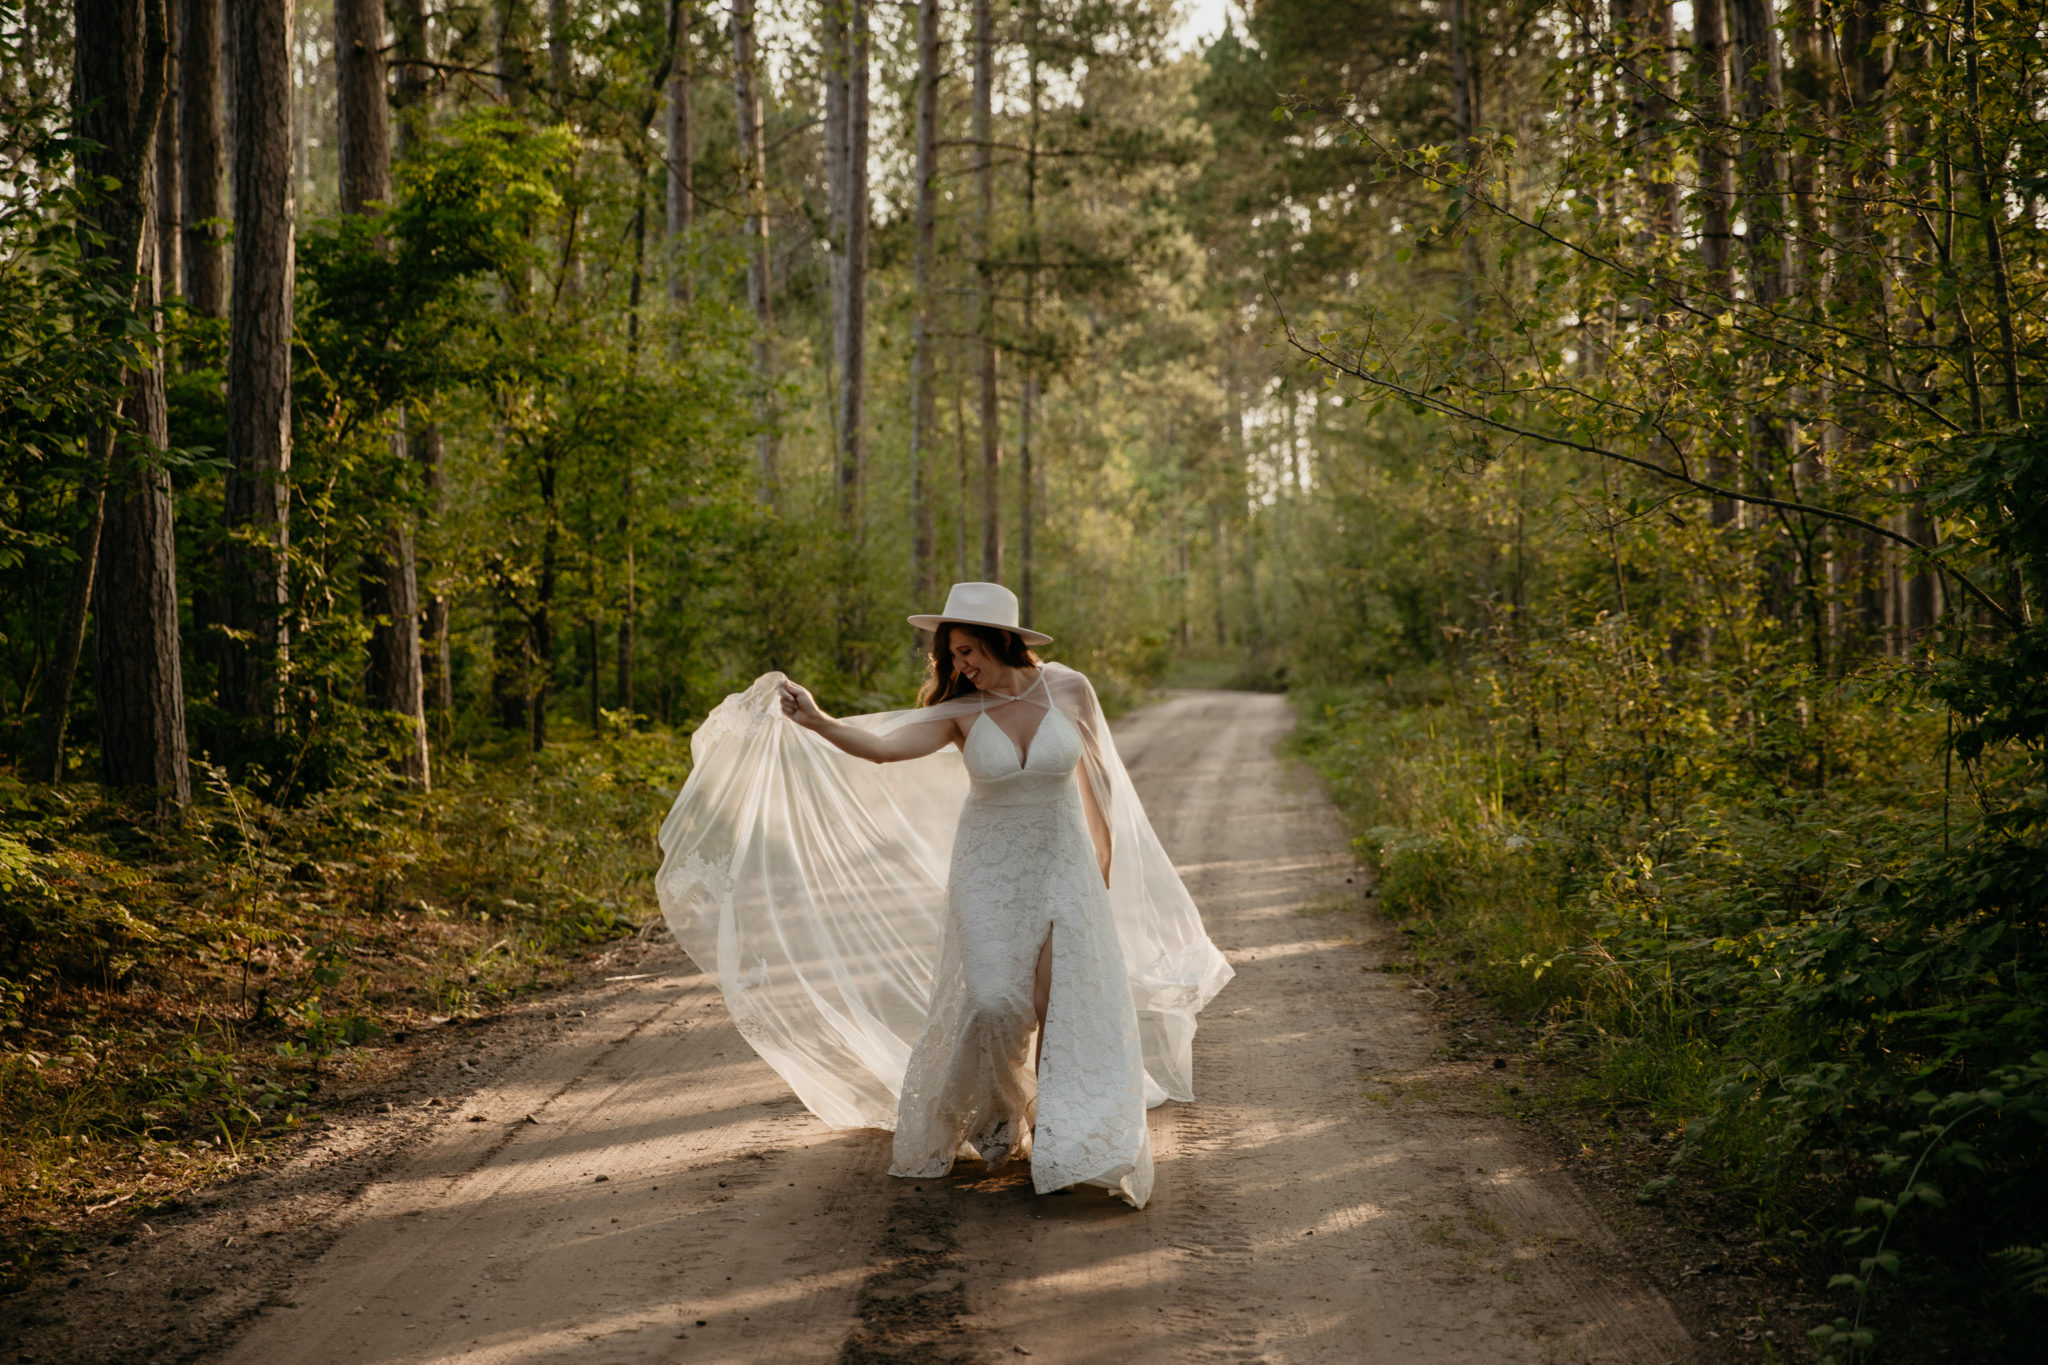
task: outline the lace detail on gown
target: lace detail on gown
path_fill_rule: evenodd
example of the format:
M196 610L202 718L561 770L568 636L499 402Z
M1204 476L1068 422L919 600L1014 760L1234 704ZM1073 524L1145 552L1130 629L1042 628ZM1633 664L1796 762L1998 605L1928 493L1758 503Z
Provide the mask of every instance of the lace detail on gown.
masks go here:
M927 1178L944 1174L958 1155L976 1154L993 1164L1029 1153L1035 1187L1043 1192L1083 1183L1109 1187L1140 1207L1150 1195L1152 1158L1146 1122L1147 1085L1137 1014L1080 787L1081 735L1045 694L1042 675L1023 696L996 700L971 724L961 752L971 783L953 841L942 944L929 1015L909 1059L898 1108L892 1173ZM1048 934L1052 942L1051 987L1043 1045L1033 1072L1035 969Z
M915 1175L944 1170L961 1153L1031 1160L1041 1189L1094 1180L1142 1202L1152 1179L1141 1106L1191 1098L1195 1015L1232 975L1144 813L1086 677L1050 662L1021 698L982 697L846 719L874 735L970 721L964 746L880 766L853 757L780 715L780 674L769 673L718 705L692 737L692 773L663 824L657 889L670 931L723 994L742 1034L820 1120L837 1127L898 1128L897 1168ZM1030 994L1038 948L1053 934L1054 981L1040 1085L1034 1074ZM1114 855L1106 914L1091 828ZM1133 1013L1139 1064L1131 1064Z

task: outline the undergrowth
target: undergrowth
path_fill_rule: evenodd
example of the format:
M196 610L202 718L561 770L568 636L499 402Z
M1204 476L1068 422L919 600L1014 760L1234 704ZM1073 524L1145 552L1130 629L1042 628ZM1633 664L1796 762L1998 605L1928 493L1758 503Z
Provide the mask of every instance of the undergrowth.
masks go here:
M1733 1214L1807 1250L1805 1260L1830 1276L1842 1308L1812 1333L1819 1353L1838 1362L1872 1357L1882 1323L1896 1345L1969 1326L1981 1359L2022 1358L2040 1327L2048 1100L2037 919L2045 868L2031 826L2010 817L2030 799L2030 760L1955 762L1946 717L1919 680L1889 671L1847 681L1818 679L1789 664L1752 670L1673 669L1605 624L1546 644L1506 649L1487 667L1298 693L1297 749L1325 774L1378 878L1380 902L1429 966L1459 974L1538 1029L1542 1048L1568 1062L1576 1106L1686 1135L1676 1163L1706 1173ZM1638 1196L1655 1203L1669 1181L1658 1179Z
M0 1279L19 1280L41 1254L83 1234L96 1220L144 1210L261 1157L271 1139L317 1120L323 1088L377 1071L379 1047L433 1022L492 1011L522 992L562 982L575 959L653 918L651 834L685 773L686 741L666 734L623 735L493 761L446 761L431 796L375 781L331 788L282 807L211 768L182 826L159 828L150 812L90 785L30 786L0 775Z

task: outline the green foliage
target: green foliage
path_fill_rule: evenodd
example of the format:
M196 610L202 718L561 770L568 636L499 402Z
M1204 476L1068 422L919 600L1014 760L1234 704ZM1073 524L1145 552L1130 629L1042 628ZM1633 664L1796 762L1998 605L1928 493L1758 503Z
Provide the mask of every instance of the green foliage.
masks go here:
M399 403L422 401L465 382L486 381L493 366L488 344L490 319L477 288L479 280L506 288L542 263L540 248L523 226L562 207L556 181L572 146L566 129L534 129L512 112L488 105L453 120L399 167L397 203L382 212L341 218L320 225L299 240L299 339L307 355L298 404L316 415L345 400L370 418Z
M268 1140L309 1120L332 1082L356 1074L391 1036L499 1008L522 993L554 984L590 949L645 928L654 914L648 836L683 778L688 754L680 738L619 727L604 741L566 745L508 766L451 765L434 796L404 792L389 781L324 790L282 806L212 767L183 830L165 831L84 785L60 790L0 782L7 829L0 836L0 1126L8 1135L0 1172L11 1199L0 1225L0 1261L19 1267L46 1229L68 1227L111 1198L156 1200L264 1154Z
M2037 782L2037 739L1981 754L1974 809L1956 810L1942 786L1945 723L1926 707L1889 711L1898 691L1824 684L1796 665L1761 674L1654 669L1610 628L1540 643L1500 640L1492 660L1453 696L1442 683L1307 695L1300 740L1360 829L1359 849L1377 867L1381 897L1427 959L1470 976L1506 1007L1541 1021L1552 1046L1580 1062L1591 1102L1687 1130L1689 1151L1784 1229L1832 1228L1853 1310L1819 1335L1839 1355L1871 1340L1864 1301L1894 1282L1917 1294L1958 1257L2038 1244L2048 1223L2048 1051L2042 936L2048 863L2038 820L2016 818ZM2029 704L2025 687L1978 694L1994 727Z

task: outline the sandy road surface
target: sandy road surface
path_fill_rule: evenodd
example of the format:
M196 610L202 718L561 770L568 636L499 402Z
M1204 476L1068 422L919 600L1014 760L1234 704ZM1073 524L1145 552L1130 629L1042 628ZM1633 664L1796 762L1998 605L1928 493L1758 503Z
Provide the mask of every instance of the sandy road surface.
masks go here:
M1616 1244L1566 1179L1520 1152L1471 1065L1444 1062L1411 981L1385 972L1371 922L1349 912L1359 888L1336 818L1314 783L1272 757L1289 721L1279 697L1190 693L1128 717L1116 732L1142 796L1238 977L1206 1013L1197 1043L1198 1103L1153 1111L1159 1178L1151 1206L1137 1213L1095 1192L1036 1198L1020 1174L913 1184L888 1179L886 1134L828 1131L809 1117L730 1027L716 993L672 951L594 1012L508 1066L439 1125L432 1138L355 1198L325 1255L212 1360L233 1365L346 1362L985 1362L1029 1356L1044 1362L1679 1362L1695 1356L1670 1308L1629 1274Z

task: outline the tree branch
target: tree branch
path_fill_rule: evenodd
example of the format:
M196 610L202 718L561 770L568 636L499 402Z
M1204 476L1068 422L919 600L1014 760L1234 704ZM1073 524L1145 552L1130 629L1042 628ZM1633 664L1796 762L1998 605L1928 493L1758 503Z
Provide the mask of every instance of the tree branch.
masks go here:
M1560 434L1499 419L1374 372L1360 364L1348 362L1303 342L1275 297L1274 302L1290 345L1306 356L1372 386L1400 396L1422 408L1461 421L1539 443L1579 451L1639 469L1709 496L1806 515L1856 527L1909 549L1949 576L2008 629L2019 628L2013 615L1962 572L1932 556L1932 547L1911 537L1851 513L1811 504L1750 493L1712 483L1649 460Z

